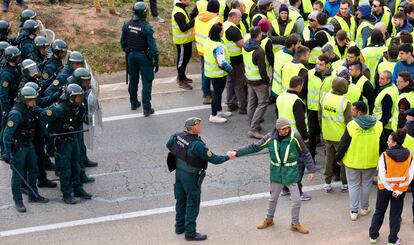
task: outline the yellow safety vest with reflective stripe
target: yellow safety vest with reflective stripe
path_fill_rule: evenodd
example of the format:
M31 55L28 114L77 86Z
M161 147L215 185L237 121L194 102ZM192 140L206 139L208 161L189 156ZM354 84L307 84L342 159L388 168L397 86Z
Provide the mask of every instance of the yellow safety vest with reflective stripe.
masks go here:
M303 30L302 35L305 42L311 39L310 33L311 33L309 26L310 25L306 25Z
M379 62L380 58L384 57L383 56L383 53L387 51L387 47L383 46L374 46L370 47L366 47L361 50L361 52L364 58L365 62L365 64L370 71L370 81L374 88L375 88L375 72Z
M204 11L206 11L208 2L207 0L198 0L196 3L198 13L200 13Z
M252 7L255 3L253 0L244 0L243 2L245 5L245 12L247 15L247 17L246 22L248 23L248 27L250 30L251 26L251 19L250 14Z
M399 95L394 105L393 104L394 110L393 114L392 124L391 126L393 131L397 130L398 124L398 119L399 113L400 113L398 104L402 99L406 99L410 104L411 108L414 108L414 92L406 92L408 93L403 93Z
M343 18L339 16L338 16L333 17L337 20L340 25L341 29L342 30L346 32L347 32L347 36L351 41L355 40L356 24L355 18L352 16L351 15L350 22L350 27L348 24Z
M363 45L363 41L362 30L363 29L366 27L369 27L371 30L371 32L373 28L374 30L374 25L368 21L364 20L358 27L356 32L356 36L355 40L356 46L362 49Z
M385 24L387 28L389 27L391 18L391 13L390 9L386 6L384 6L383 9L383 14L380 21L381 22Z
M384 61L378 64L377 72L378 70L378 75L380 75L383 71L387 71L391 72L392 75L393 73L396 62Z
M268 21L271 22L276 19L277 19L276 15L273 9L269 11L266 13L266 14Z
M322 53L322 47L318 47L320 46L313 48L310 53L309 64L316 64L316 61L318 58ZM333 41L333 37L330 34L324 30L319 30L319 31L315 33L315 35L319 32L321 31L324 32L327 37L328 41L329 42Z
M346 47L344 53L342 54L340 53L339 48L336 42L334 41L336 40L333 40L329 42L333 48L334 49L334 53L339 57L345 62L346 58L348 57L347 53L348 49L348 47ZM354 43L356 42L351 41L350 42L349 48L350 47L357 45Z
M179 27L175 20L174 15L177 13L181 13L185 16L186 22L187 24L190 20L189 17L185 10L183 8L176 6L174 6L171 17L172 19L171 21L172 25L173 43L176 44L184 44L192 42L194 40L193 29L194 28L191 28L185 32L182 32Z
M296 123L296 122L293 111L293 107L295 103L298 99L304 104L305 104L299 97L298 95L286 92L284 92L278 96L276 100L276 105L278 112L278 117L281 118L285 118L289 121L292 131L293 131L297 132ZM306 119L306 114L305 117Z
M290 35L294 27L295 23L294 21L290 20L288 22L286 26L285 31L282 35L280 32L279 24L277 19L276 19L271 22L271 24L273 29L277 36L285 36L286 37ZM273 48L273 52L276 53L284 47L284 45L278 44L272 44Z
M223 47L224 51L225 51L226 59L228 62L229 58L228 52L226 46L222 43L213 41L209 39L203 44L205 44L204 63L204 73L206 77L211 78L219 78L227 76L227 72L220 68L214 56L214 50L219 46Z
M253 27L253 23L256 19L257 17L261 17L263 20L263 18L267 19L267 16L261 13L258 13L254 15L253 16L251 19L251 21L250 26Z
M359 101L360 98L362 93L361 88L355 84L351 83L350 83L348 87L348 90L346 94L344 95L351 103L352 104L358 101Z
M303 12L306 13L311 13L313 10L313 8L311 0L303 0L302 2Z
M290 140L287 146L283 155L283 162L280 158L280 154L278 150L278 140L274 140L272 141L274 145L274 151L276 163L272 161L272 165L280 167L281 166L288 167L295 166L297 165L297 161L289 161L289 157L291 156L290 148L292 144L293 141L296 141L296 146L298 146L300 149L300 144L294 136L294 133L292 129L290 135ZM295 145L295 144L293 145L294 147Z
M347 128L348 132L352 139L348 149L343 159L342 159L345 166L349 168L360 169L365 169L376 168L378 163L380 137L383 130L382 123L379 121L372 127L368 129L362 129L355 120L348 123Z
M195 36L196 46L198 52L200 56L204 56L204 42L209 39L208 35L211 28L214 24L222 22L221 18L217 15L211 19L207 22L205 22L201 21L199 16L196 17L194 28L195 32Z
M408 134L407 133L404 141L403 146L403 147L407 148L413 155L414 149L414 137L413 137Z
M333 78L332 73L330 76L326 76L323 81L317 76L315 75L316 71L316 67L308 71L308 87L307 102L307 106L308 110L317 111L319 110L319 105L320 99L323 95L331 90L332 86L332 82Z
M307 70L305 66L301 63L297 63L289 62L282 67L282 74L281 72L282 78L282 88L286 91L289 87L291 78L298 75L301 69L305 69ZM275 64L277 62L279 62L275 60Z
M281 74L282 72L282 68L285 64L290 63L293 59L294 57L290 54L286 53L282 50L279 51L279 52L275 54L275 58L274 56L276 62L274 62L273 73L272 88L272 92L276 94L276 95L280 95L285 90L282 86L282 78Z
M382 90L375 99L373 115L379 120L381 119L383 113L382 110L382 103L381 103L385 96L388 95L391 97L393 107L399 95L399 91L396 85L392 84L388 87ZM393 116L391 116L391 117L386 125L384 125L384 128L392 130L392 124ZM391 113L395 112L391 108Z
M356 85L360 88L361 94L362 95L363 89L365 82L369 82L369 81L366 77L362 75L357 82ZM363 103L364 101L368 108L368 101L366 97L364 96L362 96Z
M257 81L262 79L260 75L259 68L258 66L253 63L253 54L255 50L247 51L243 47L242 51L244 63L245 71L245 75L248 80L253 81Z
M241 30L233 23L229 21L225 21L223 24L224 35L223 35L222 39L227 48L227 49L229 52L230 57L233 57L238 56L242 54L242 49L236 45L236 43L227 39L225 34L227 30L231 27L235 27L239 32Z
M337 95L329 92L324 95L321 100L321 105L322 119L321 126L322 132L324 139L335 142L339 142L346 129L346 125L344 115L347 105L349 101L345 96Z

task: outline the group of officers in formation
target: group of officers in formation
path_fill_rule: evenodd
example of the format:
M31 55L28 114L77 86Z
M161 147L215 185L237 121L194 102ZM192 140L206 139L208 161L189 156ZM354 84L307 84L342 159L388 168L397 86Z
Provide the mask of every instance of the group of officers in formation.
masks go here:
M47 203L48 199L40 195L37 187L46 188L55 188L58 184L48 180L46 170L54 170L59 179L64 202L68 204L74 204L78 202L77 196L83 199L91 199L91 195L84 190L83 183L89 183L95 180L85 175L85 167L96 167L97 163L88 159L84 138L84 131L83 124L89 122L86 95L91 92L91 72L86 68L85 57L79 52L73 51L68 54L68 46L64 40L56 39L50 44L47 37L39 35L39 25L36 14L33 10L26 9L21 12L20 16L19 29L17 37L10 37L11 26L6 20L0 20L0 53L1 57L0 84L1 129L0 140L2 161L10 164L12 170L11 187L15 206L18 212L26 212L26 208L23 202L22 193L27 194L29 202ZM50 157L54 157L55 164L52 163Z
M310 163L314 162L317 146L323 139L325 143L325 181L324 188L329 194L333 189L331 184L334 177L342 182L341 190L347 193L349 184L350 216L353 221L370 213L369 201L369 189L378 166L380 166L380 179L377 205L370 231L370 243L376 243L388 201L391 201L391 220L389 244L399 244L398 231L404 197L414 173L410 152L414 152L414 72L413 41L414 3L410 1L344 1L289 0L288 4L269 0L207 0L199 0L190 15L185 9L190 1L176 1L172 13L172 27L173 41L177 48L177 83L183 89L192 89L191 82L185 75L186 66L191 55L192 43L195 39L197 51L201 58L203 103L212 105L210 123L225 123L234 111L247 115L250 127L247 135L260 141L222 156L221 162L268 148L271 159L271 196L266 219L258 225L259 230L273 224L273 215L277 200L277 193L292 195L286 187L295 182L276 175L281 172L289 175L288 167L299 168L292 176L299 179L292 201L292 230L308 233L298 222L298 198L303 201L310 200L310 196L302 192L300 184L305 167L303 161ZM183 133L172 136L167 146L177 158L176 186L184 183L183 172L196 173L207 166L184 160L196 156L205 161L217 162L217 156L206 148L198 154L191 142L199 142L198 133L194 128L202 120L191 118L186 123L187 130ZM267 106L275 102L278 121L274 132L263 135L261 125ZM191 201L177 198L177 233L184 232L183 220L195 220L194 216L188 217L183 212L183 203ZM188 231L185 225L186 239L205 240L206 236L196 233L194 224ZM292 148L305 152L307 156L297 159L290 159ZM228 111L222 111L221 98L226 88ZM378 163L378 157L383 151L382 162ZM309 149L310 159L304 147ZM403 152L398 150L403 148L410 151ZM184 190L175 191L189 194Z

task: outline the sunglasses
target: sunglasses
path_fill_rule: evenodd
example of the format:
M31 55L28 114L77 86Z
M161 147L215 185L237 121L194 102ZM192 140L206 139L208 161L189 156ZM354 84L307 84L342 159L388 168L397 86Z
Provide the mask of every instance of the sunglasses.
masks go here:
M311 19L307 20L310 22L314 22L316 20Z
M373 7L382 7L379 5L373 5Z

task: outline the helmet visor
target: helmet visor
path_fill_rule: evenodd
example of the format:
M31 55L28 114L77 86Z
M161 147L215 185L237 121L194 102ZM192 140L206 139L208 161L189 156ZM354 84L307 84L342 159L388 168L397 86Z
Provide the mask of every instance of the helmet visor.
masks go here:
M38 77L40 76L40 72L36 64L34 63L29 65L25 67L24 66L24 71L27 76L32 77Z

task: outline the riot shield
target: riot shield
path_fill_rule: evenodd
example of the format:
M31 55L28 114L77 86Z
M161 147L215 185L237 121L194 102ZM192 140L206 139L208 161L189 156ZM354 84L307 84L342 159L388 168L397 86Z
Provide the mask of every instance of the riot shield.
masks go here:
M45 36L50 44L54 41L56 36L55 35L54 31L53 31L49 29L45 28L44 24L39 20L35 20L37 21L39 25L40 33L43 36Z

